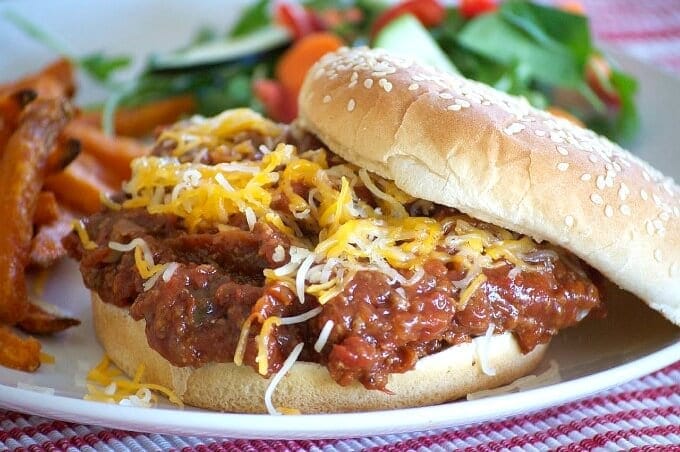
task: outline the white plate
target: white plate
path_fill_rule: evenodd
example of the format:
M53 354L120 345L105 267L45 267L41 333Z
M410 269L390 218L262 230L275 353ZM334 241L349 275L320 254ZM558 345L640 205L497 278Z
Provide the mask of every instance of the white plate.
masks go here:
M522 392L472 401L462 401L438 406L386 412L272 417L217 413L190 408L182 410L170 407L148 409L123 407L81 400L85 390L82 384L86 370L99 361L103 352L95 341L90 320L88 294L73 263L66 262L53 271L43 298L84 320L83 325L56 338L44 340L45 350L56 357L56 365L44 365L35 375L0 368L0 406L16 410L76 422L149 432L255 438L311 438L371 435L456 426L498 418L561 403L578 398L651 372L680 359L680 330L628 295L616 291L610 295L610 316L604 321L588 320L577 328L565 331L553 341L547 359L558 363L562 382ZM71 45L77 53L105 49L114 52L143 54L151 50L170 49L184 43L199 25L210 24L224 28L235 18L238 7L222 1L196 2L189 8L180 1L115 2L72 0L67 2L3 3L0 10L13 8L45 27ZM634 150L675 177L680 176L680 154L677 150L676 114L680 107L680 83L675 79L620 55L620 63L637 76L642 86L639 103L643 120L643 131ZM52 55L0 21L0 82L17 77L48 62ZM45 395L16 387L19 382L56 389L56 395ZM80 97L85 101L95 100L100 93L86 84Z

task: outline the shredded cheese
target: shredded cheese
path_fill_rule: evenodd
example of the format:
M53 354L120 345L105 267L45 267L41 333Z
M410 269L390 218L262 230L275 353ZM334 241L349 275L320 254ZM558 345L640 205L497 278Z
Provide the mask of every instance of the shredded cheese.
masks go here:
M155 392L163 395L172 403L183 408L183 403L172 390L161 385L142 382L145 366L141 363L132 380L124 377L121 371L112 364L109 356L105 355L99 363L89 371L86 378L88 382L87 386L88 392L83 399L88 400L132 406L151 407L158 401Z
M320 353L326 344L334 326L334 320L327 320L322 329L320 333L318 338L313 347L316 352Z
M97 248L97 244L90 239L88 234L81 220L73 219L71 225L76 232L83 246L87 250L92 250Z
M493 335L495 328L495 324L490 323L486 331L485 335L474 339L475 345L476 355L479 361L483 373L490 376L496 376L496 369L490 365L488 357L490 340Z
M270 415L278 415L283 414L274 407L272 401L272 397L276 387L292 367L297 360L304 346L304 343L298 343L293 349L282 365L281 369L273 376L265 392L264 398L266 407Z

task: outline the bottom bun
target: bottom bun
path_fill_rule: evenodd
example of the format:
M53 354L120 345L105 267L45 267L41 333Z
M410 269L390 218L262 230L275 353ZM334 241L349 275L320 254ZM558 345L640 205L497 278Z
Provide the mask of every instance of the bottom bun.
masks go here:
M274 406L299 409L303 413L332 413L434 405L462 397L470 393L503 385L529 373L537 367L547 348L547 344L540 345L528 354L522 354L513 336L507 333L490 337L486 345L488 366L496 370L494 376L483 374L477 355L475 342L453 346L439 353L421 359L413 370L400 374L391 374L387 387L393 394L366 389L358 383L348 386L340 386L330 376L326 368L316 363L297 362L277 387L273 397ZM144 382L160 384L173 390L185 404L216 410L247 413L265 413L264 394L270 380L263 378L249 367L226 363L216 363L197 368L181 368L174 366L149 346L146 338L144 321L134 321L125 309L104 302L93 292L92 303L95 331L106 352L114 363L129 375L133 375L140 364L145 365Z

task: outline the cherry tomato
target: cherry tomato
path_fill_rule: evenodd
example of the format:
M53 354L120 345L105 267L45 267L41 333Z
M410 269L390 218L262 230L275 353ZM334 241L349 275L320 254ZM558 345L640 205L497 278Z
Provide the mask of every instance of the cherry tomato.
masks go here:
M494 0L461 0L459 6L460 14L464 17L470 19L482 14L494 11L498 8L497 2Z
M386 25L395 19L404 14L410 13L417 17L422 24L427 27L435 26L441 23L444 19L446 15L446 11L443 5L438 0L405 0L395 5L381 14L376 20L372 27L371 35L374 36Z
M598 96L602 101L611 106L617 107L620 103L620 99L617 92L611 83L611 68L608 62L600 55L592 55L589 59L586 65L585 74L586 80L589 86Z
M298 4L285 2L281 2L276 5L275 12L275 19L277 23L284 26L290 30L296 40L309 34L318 31L322 31L324 28L323 22L311 11L307 10L302 6Z
M256 98L263 104L267 116L273 120L287 123L293 121L297 116L297 103L294 95L290 94L281 83L275 80L263 79L253 80L253 92Z

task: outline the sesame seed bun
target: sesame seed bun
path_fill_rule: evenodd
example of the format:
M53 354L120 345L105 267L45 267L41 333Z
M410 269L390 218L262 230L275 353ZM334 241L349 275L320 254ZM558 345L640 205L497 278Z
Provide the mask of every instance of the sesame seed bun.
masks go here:
M300 124L319 137L335 154L395 182L397 186L411 195L459 209L473 217L567 248L609 278L612 282L633 293L680 326L680 189L674 181L623 149L591 131L531 107L525 100L501 93L485 85L458 76L446 74L378 50L344 49L324 57L308 74L299 97Z
M472 343L461 344L420 360L414 369L405 373L390 375L387 387L393 394L367 390L358 383L348 386L340 386L330 376L326 368L316 363L297 362L276 388L273 398L274 406L299 409L303 413L321 413L346 412L431 405L456 399L473 392L506 384L533 371L539 363L547 348L547 344L541 344L528 354L523 354L513 336L509 333L489 337L487 362L497 373L493 376L484 374L476 357L476 345ZM139 365L144 363L145 369L143 381L162 385L174 391L184 403L214 410L248 413L265 413L264 394L270 380L263 378L249 367L226 363L212 364L197 368L180 368L172 365L148 345L144 320L134 321L127 310L104 302L93 292L92 305L95 332L100 342L113 362L129 375L134 375Z

